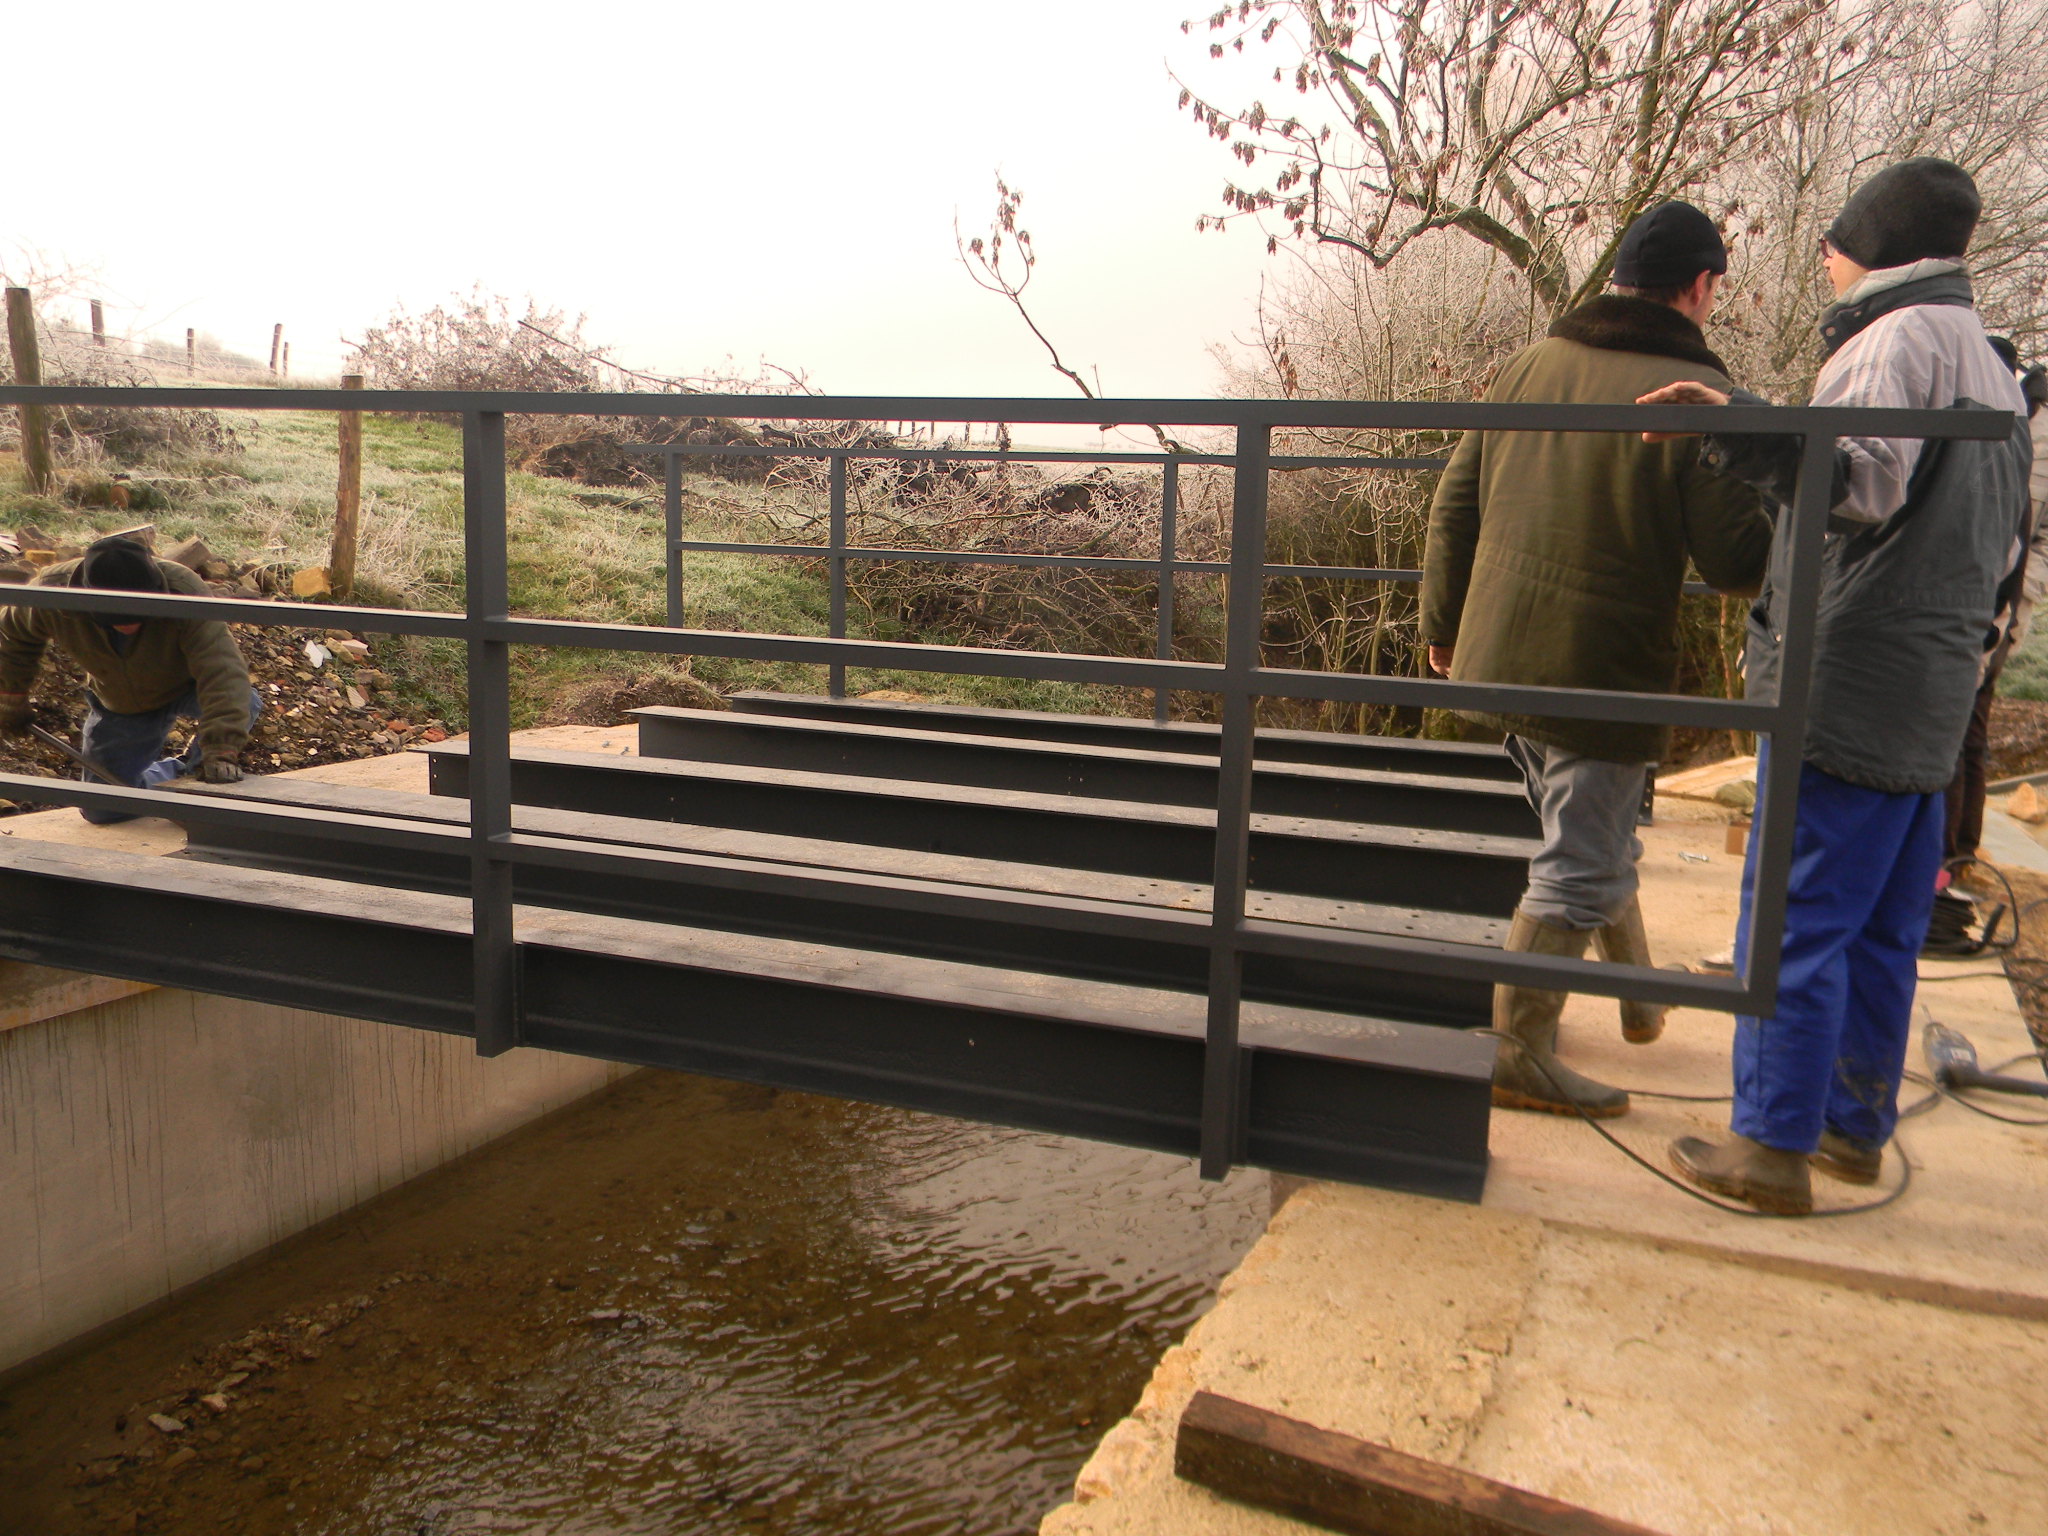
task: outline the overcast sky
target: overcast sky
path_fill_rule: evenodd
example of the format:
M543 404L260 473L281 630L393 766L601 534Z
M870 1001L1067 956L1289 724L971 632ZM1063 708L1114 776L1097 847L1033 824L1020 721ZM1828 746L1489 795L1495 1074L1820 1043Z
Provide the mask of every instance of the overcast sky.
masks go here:
M584 0L574 3L284 5L192 2L19 8L9 19L10 107L18 135L0 208L0 261L15 265L23 248L98 269L111 325L178 338L188 324L261 355L273 320L286 323L296 375L337 370L345 337L402 305L422 309L472 285L589 314L588 333L637 366L684 373L767 357L838 393L1066 392L1007 307L973 287L953 256L953 225L985 227L997 168L1026 194L1025 219L1042 257L1031 301L1073 365L1099 368L1107 393L1204 396L1217 387L1208 345L1247 335L1266 258L1256 230L1196 235L1233 163L1178 110L1169 67L1207 83L1245 63L1214 64L1177 26L1201 0L792 0L772 5Z

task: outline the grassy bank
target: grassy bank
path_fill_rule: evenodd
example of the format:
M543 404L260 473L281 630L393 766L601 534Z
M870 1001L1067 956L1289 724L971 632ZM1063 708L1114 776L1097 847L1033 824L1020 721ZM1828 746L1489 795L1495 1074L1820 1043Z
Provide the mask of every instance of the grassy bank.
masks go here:
M70 495L32 496L13 456L0 454L0 529L33 524L62 542L81 544L104 532L154 520L162 547L195 533L222 556L318 566L326 564L336 477L335 420L320 413L228 414L240 452L127 468L163 503L147 511L76 505ZM515 472L508 479L511 596L514 612L533 617L639 624L662 623L665 597L660 492L596 488ZM371 416L365 422L364 500L356 599L371 604L426 608L459 608L463 594L461 441L453 425ZM673 664L631 653L523 649L515 654L515 712L520 724L579 717L597 701L680 698L699 683L724 694L746 688L823 691L823 668L700 657ZM692 628L805 635L826 633L828 601L822 566L796 559L692 552L681 557L685 623ZM684 537L729 542L788 539L787 528L810 511L797 491L685 476ZM937 700L998 706L1126 712L1143 706L1138 696L1065 685L854 669L850 690L908 688ZM460 726L465 717L462 647L450 642L396 639L379 644L379 665L391 675L390 708Z

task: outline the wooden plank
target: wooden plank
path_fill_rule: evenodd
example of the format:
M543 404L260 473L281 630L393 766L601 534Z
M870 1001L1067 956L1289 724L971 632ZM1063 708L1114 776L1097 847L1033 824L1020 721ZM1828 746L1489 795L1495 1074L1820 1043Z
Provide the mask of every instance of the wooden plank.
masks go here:
M1233 1499L1337 1531L1366 1536L1659 1536L1645 1528L1204 1391L1195 1394L1179 1424L1175 1462L1176 1475Z

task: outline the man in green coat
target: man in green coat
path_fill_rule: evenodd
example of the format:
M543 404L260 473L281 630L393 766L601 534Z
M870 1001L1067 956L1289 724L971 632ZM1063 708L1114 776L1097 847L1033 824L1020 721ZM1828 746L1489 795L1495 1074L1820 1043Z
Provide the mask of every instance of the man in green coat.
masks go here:
M1696 447L1644 443L1637 433L1467 432L1444 471L1431 509L1422 595L1422 630L1432 669L1461 681L1667 694L1678 680L1678 607L1689 561L1712 587L1754 593L1764 573L1773 530L1756 493L1700 467ZM1473 715L1504 731L1544 830L1506 948L1577 959L1591 941L1609 962L1651 963L1637 896L1635 825L1647 768L1664 753L1669 733L1660 727L1590 720ZM1702 332L1726 268L1726 250L1714 222L1689 203L1665 202L1632 223L1617 251L1613 289L1559 319L1544 339L1507 362L1485 398L1493 402L1628 404L1668 382L1728 377ZM1495 1105L1607 1117L1626 1112L1628 1095L1567 1069L1554 1055L1565 994L1502 985L1496 989L1494 1027L1516 1040L1496 1058ZM1658 1038L1664 1009L1624 1001L1623 1036L1636 1043Z
M56 641L86 674L87 709L80 749L124 783L145 788L195 771L208 783L234 782L240 778L239 755L261 706L241 652L225 623L209 619L132 619L86 612L11 605L0 611L0 731L22 731L31 719L30 694L48 644ZM207 585L181 564L156 558L134 539L112 536L96 541L81 559L55 564L37 576L32 585L93 588L134 593L209 595ZM200 722L191 747L181 757L160 757L167 735L180 716ZM85 820L99 824L133 819L121 813L85 808Z

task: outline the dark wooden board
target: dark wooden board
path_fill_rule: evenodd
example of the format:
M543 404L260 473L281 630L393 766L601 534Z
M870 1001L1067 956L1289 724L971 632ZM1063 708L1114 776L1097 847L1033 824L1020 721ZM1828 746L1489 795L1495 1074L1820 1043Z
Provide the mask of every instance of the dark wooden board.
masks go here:
M1176 1442L1175 1473L1229 1498L1356 1536L1659 1536L1645 1528L1207 1392L1197 1392L1181 1419Z

